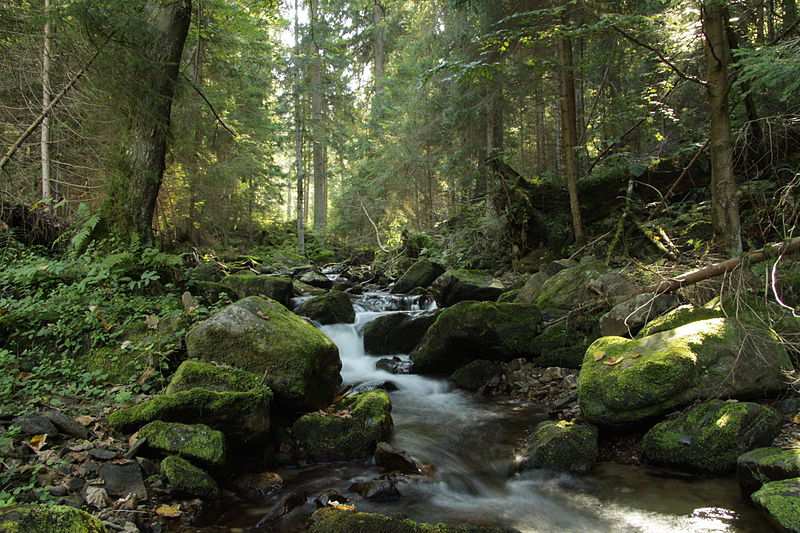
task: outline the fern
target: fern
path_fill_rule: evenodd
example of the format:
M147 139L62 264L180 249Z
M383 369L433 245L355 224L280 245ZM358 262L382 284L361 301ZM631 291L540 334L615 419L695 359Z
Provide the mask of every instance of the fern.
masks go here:
M74 258L84 252L91 241L91 237L100 220L100 214L92 214L83 222L77 232L73 236L70 242L70 252Z

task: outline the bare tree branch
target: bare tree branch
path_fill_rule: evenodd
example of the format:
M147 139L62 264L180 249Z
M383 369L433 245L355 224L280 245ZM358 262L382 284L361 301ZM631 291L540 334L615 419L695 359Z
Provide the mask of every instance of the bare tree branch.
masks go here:
M639 39L615 25L611 25L612 28L621 35L635 44L652 52L666 65L672 69L678 76L686 80L703 86L707 85L706 81L691 75L685 72L665 56L663 52Z

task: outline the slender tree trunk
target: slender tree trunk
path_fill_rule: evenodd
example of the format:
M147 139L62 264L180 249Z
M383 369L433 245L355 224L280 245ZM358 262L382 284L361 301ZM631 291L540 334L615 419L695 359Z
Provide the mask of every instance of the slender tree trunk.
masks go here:
M311 87L312 93L312 141L314 184L314 230L321 235L325 231L327 220L327 206L325 190L326 185L325 166L325 134L323 121L322 59L320 54L319 7L319 0L310 0L312 43Z
M42 107L43 111L50 107L52 95L50 78L51 70L52 38L50 8L50 0L44 0L44 9L46 18L44 28L44 38L42 56ZM52 198L50 171L51 173L50 146L50 117L47 113L42 121L41 130L41 182L42 200L46 203L50 202Z
M558 48L559 48L561 88L560 108L561 124L562 150L565 174L569 193L574 235L576 244L583 244L585 240L579 202L577 182L578 178L577 145L577 120L575 91L574 68L571 38L564 36L559 39Z
M373 41L374 65L374 70L373 74L375 87L375 96L377 102L382 94L383 90L385 75L385 29L384 25L385 9L379 0L374 0L373 7L373 16L374 34Z
M703 9L704 19L704 29L706 37L705 50L707 65L707 87L711 119L710 144L712 175L712 215L715 237L720 247L732 256L742 253L741 229L733 160L733 148L728 100L730 88L729 77L730 53L727 31L728 15L726 7L718 0L707 1Z
M298 251L302 256L305 252L305 207L303 148L303 110L301 98L301 74L300 53L301 49L299 31L299 2L295 0L294 5L294 53L295 57L294 76L294 93L293 97L295 126L295 163L297 196L296 201Z

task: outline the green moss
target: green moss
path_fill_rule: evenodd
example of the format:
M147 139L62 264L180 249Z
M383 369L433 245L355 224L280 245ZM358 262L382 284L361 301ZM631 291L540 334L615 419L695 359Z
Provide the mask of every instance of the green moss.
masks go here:
M665 331L674 329L694 322L716 318L720 318L724 316L722 311L717 306L707 307L697 307L690 305L683 305L649 322L639 333L637 337L641 338Z
M533 305L484 302L463 302L444 310L426 333L418 348L411 355L416 372L428 374L450 373L474 360L480 359L508 361L517 358L528 358L534 355L532 340L541 330L542 316L538 309Z
M759 490L752 495L752 501L759 507L766 512L772 521L784 531L800 532L800 477L767 483Z
M215 391L228 391L245 392L258 389L267 389L261 377L253 373L227 366L220 366L207 362L195 360L187 360L181 364L173 376L166 390L167 394L198 388Z
M167 480L171 488L179 492L202 498L211 499L219 497L220 493L219 487L212 477L203 470L195 466L188 461L180 457L174 456L170 456L161 461L161 473Z
M504 293L498 298L497 303L515 303L519 294L522 289L514 289Z
M288 410L305 412L328 406L339 388L341 363L336 345L321 332L275 301L258 297L250 297L228 306L190 330L186 338L187 350L191 358L223 363L264 376L266 384L274 391L277 403Z
M332 290L326 294L314 297L302 304L297 311L301 315L306 316L324 325L346 323L353 323L355 320L355 311L348 295L343 292L336 290Z
M604 272L606 268L602 262L596 261L589 261L573 267L562 270L543 282L536 295L534 302L540 309L549 314L560 314L571 310L577 305L595 298L588 290L589 282Z
M83 511L68 506L48 505L27 505L0 509L0 531L7 533L105 533L108 531L100 520Z
M225 438L222 432L214 430L203 424L190 425L178 423L169 423L161 421L155 421L144 426L138 433L140 438L145 438L149 448L170 454L175 454L191 460L197 460L208 465L220 465L224 463L226 458Z
M588 473L596 462L598 455L598 430L594 426L566 421L546 421L537 425L530 439L525 461L519 466L523 469L534 468L542 468L579 473Z
M759 448L739 456L737 462L737 477L744 493L749 494L759 489L763 484L774 481L792 478L800 476L800 450L796 449L789 450L778 448Z
M689 324L639 339L608 337L598 339L587 350L578 380L579 401L583 415L590 421L605 424L622 424L655 417L694 400L718 396L743 398L782 391L785 387L783 371L792 367L787 354L768 331L745 330L728 319L712 319ZM760 357L740 357L743 344Z
M680 415L657 424L645 435L642 444L643 456L653 462L719 474L731 472L735 469L738 457L748 450L771 443L779 431L783 420L777 411L754 403L713 400L699 405Z
M293 294L293 283L291 278L279 276L261 275L246 273L241 273L226 277L222 282L223 285L229 288L240 298L245 298L253 296L265 296L275 300L287 307Z
M454 525L417 523L407 519L393 518L379 514L342 511L328 508L319 510L312 515L309 533L316 533L513 533L517 530L500 527L488 527L465 525Z
M580 368L586 351L593 341L597 339L598 335L596 331L596 321L585 315L579 314L566 320L562 320L545 328L532 342L532 349L536 356L532 359L536 365L544 367L553 366L567 368Z
M133 432L148 423L158 420L169 422L200 423L209 425L242 442L257 441L264 437L270 426L269 410L272 396L269 390L257 390L245 392L220 392L201 389L192 389L174 393L157 396L132 407L119 410L108 417L109 424L115 429L125 432Z
M429 286L444 272L444 268L437 264L427 259L421 259L416 262L402 275L393 288L391 292L398 293L406 293L420 287L424 288Z
M372 391L345 398L333 406L329 412L317 412L305 415L296 421L292 427L292 434L303 457L313 462L341 461L365 458L372 454L378 442L390 439L393 426L391 415L391 400L385 391Z

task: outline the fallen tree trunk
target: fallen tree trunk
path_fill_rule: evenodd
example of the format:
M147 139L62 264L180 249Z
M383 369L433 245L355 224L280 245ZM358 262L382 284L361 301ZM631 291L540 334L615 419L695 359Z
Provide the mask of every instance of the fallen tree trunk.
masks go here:
M800 253L800 236L780 243L772 243L759 250L746 253L740 256L693 271L672 279L666 280L642 290L641 293L648 293L663 294L675 291L684 287L731 272L744 262L752 264L761 262L784 255Z

